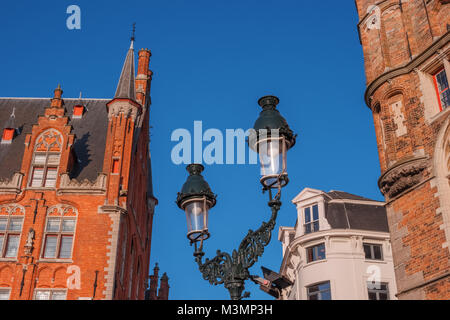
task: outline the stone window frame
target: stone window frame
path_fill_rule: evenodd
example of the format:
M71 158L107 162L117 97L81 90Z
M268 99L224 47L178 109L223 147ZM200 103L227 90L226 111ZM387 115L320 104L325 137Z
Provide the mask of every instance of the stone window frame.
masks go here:
M78 223L78 211L75 207L67 205L57 205L51 207L47 210L45 222L41 248L39 256L39 261L48 262L48 261L65 262L69 263L73 262L73 255L74 245L76 241L76 234ZM55 258L48 258L44 257L46 244L46 240L48 235L57 236L56 253L58 253ZM68 235L72 235L72 242L70 256L69 258L59 258L58 256L61 249L61 238ZM53 219L60 218L60 230L57 232L51 231L47 231L47 226L48 220ZM75 222L73 231L62 231L63 220L74 220ZM75 215L72 215L64 217L69 210L73 211ZM55 211L54 210L58 211L59 215L49 215Z
M58 130L51 128L41 133L36 139L36 144L35 144L31 161L29 172L28 182L27 183L28 189L56 189L56 182L57 182L62 152L62 147L64 144L64 137ZM61 142L55 141L59 147L59 151L54 151L50 150L54 143L47 145L46 151L37 151L39 139L49 133L60 136ZM34 173L35 168L43 168L43 177L41 182L41 186L32 186ZM47 179L48 169L50 168L55 169L56 171L55 186L45 186ZM58 164L54 163L49 163L49 158L53 155L59 155ZM35 163L36 157L38 155L45 155L45 159L44 163ZM42 144L46 144L45 140L43 140Z
M450 91L449 87L446 88L448 89L441 91L439 90L438 79L438 75L444 72L445 75L447 80L447 86L448 84L449 78L445 69L445 67L443 67L437 71L433 74L433 78L436 91L437 98L439 105L440 112L444 111L446 109L450 106L443 108L443 102L441 97L441 93L442 93L445 91Z
M385 261L384 256L384 247L382 243L378 243L370 241L363 241L362 248L364 255L364 259L371 262L378 261L380 262ZM367 258L365 252L364 247L366 246L370 246L371 250L371 255L373 258L375 254L373 248L374 246L380 247L381 259L369 258Z
M324 280L326 281L321 281L316 283L305 286L307 300L310 300L310 296L314 294L312 293L310 293L309 290L311 287L320 286L318 285L328 284L329 287L330 288L325 291L329 291L330 296L330 300L332 300L332 285L331 280ZM319 295L325 290L320 290L322 291L318 291ZM321 299L320 299L318 300L323 300Z
M305 247L305 256L306 264L312 264L317 262L326 261L327 259L327 249L326 251L327 246L324 240L319 242ZM309 251L310 249L314 249L319 247L322 246L325 252L324 253L324 257L321 259L309 260ZM319 253L318 251L317 254Z
M50 293L50 297L51 298L47 300L54 300L52 299L53 294L55 291L60 292L64 292L65 294L65 299L63 300L67 300L67 296L68 290L63 288L35 288L33 294L33 300L37 300L36 299L37 292L42 291L46 291Z
M303 235L305 235L320 231L321 230L320 225L320 213L319 204L318 202L311 204L310 204L301 208L303 217L302 223L303 231ZM306 224L306 210L310 208L310 222ZM315 221L314 218L314 207L317 207L317 218ZM306 232L306 230L308 226L312 226L313 227L309 229L312 231Z
M450 63L448 55L450 55L450 47L444 51L440 51L431 59L425 64L420 67L414 69L414 72L418 75L422 96L421 101L424 106L424 111L425 119L430 123L432 123L445 114L450 113L450 108L448 108L441 110L440 105L440 97L436 91L435 76L440 70L445 70L448 79L450 82Z
M4 215L0 214L0 218L7 218L7 225L6 230L0 232L3 236L2 246L0 248L0 261L16 261L20 248L20 243L22 238L25 216L25 209L21 206L6 206L6 208L8 215ZM3 257L6 251L6 247L8 242L9 235L19 235L19 243L17 251L15 257ZM21 231L10 231L8 227L10 223L11 218L18 218L22 219ZM17 215L12 214L19 209L21 214ZM0 212L3 207L4 206L0 206Z

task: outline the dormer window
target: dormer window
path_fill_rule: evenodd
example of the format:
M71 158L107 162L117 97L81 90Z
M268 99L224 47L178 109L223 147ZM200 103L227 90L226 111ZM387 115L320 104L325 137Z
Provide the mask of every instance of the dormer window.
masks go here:
M84 106L82 105L75 105L73 108L73 119L78 119L82 118L84 111Z
M314 232L319 231L319 213L318 206L317 204L312 206L304 208L304 230L305 234L308 234Z
M5 128L3 131L1 143L4 144L11 144L14 137L15 131L15 129L13 128Z
M450 93L448 81L445 69L441 69L434 77L435 88L438 96L439 106L441 111L445 109L449 106L450 106Z

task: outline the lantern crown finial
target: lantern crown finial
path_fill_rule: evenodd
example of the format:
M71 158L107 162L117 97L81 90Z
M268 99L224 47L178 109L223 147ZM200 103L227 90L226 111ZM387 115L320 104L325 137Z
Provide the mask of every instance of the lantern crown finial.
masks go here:
M269 95L263 97L258 100L258 104L264 109L266 108L275 109L276 107L279 103L279 98L275 96Z
M204 166L200 164L189 164L186 169L189 173L191 175L200 175L204 170Z

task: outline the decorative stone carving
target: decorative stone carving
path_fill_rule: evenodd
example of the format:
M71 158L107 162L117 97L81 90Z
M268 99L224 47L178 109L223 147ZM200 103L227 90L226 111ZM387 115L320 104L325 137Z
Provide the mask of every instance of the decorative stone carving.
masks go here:
M25 246L25 253L26 255L30 255L32 252L34 248L34 246L35 232L33 228L30 228L27 236L27 240Z
M22 205L16 204L6 204L4 205L0 205L0 213L5 213L9 215L16 213L16 214L20 215L24 215L25 213L25 209Z
M54 216L77 216L78 214L78 210L74 207L69 205L63 204L57 204L47 209L47 215Z
M61 174L60 186L57 192L58 195L67 194L104 194L106 191L106 185L107 175L103 173L100 173L95 181L93 182L86 179L80 182L75 179L71 179L67 173L63 173L65 174Z
M426 157L407 160L397 164L384 173L379 179L378 184L381 192L387 197L392 198L412 187L418 184L422 181L424 176L423 173L428 166L428 162Z
M11 179L0 180L0 193L14 194L18 194L21 192L21 188L22 180L24 175L21 173L15 173Z
M140 109L136 106L126 101L113 101L108 107L108 119L110 119L114 116L119 116L119 114L123 114L125 118L131 117L132 120L135 121L137 116L140 112Z

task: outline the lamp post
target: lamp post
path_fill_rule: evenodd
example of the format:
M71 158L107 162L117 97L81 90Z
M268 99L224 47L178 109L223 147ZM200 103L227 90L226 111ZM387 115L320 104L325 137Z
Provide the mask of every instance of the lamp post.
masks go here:
M201 174L204 168L201 164L192 164L187 166L188 177L177 197L177 204L179 208L185 211L188 230L187 236L191 244L195 245L194 256L204 279L215 285L223 284L229 291L232 300L239 300L249 295L242 295L245 287L245 281L251 278L249 270L263 253L265 248L270 242L272 232L276 224L276 219L281 206L281 189L288 184L286 154L289 149L295 145L296 137L276 107L280 100L273 96L266 96L257 101L263 110L261 112L248 139L249 146L259 154L261 166L261 176L260 181L263 187L263 192L268 191L269 195L268 205L271 210L271 217L268 222L264 222L256 231L250 230L241 243L238 250L233 250L231 255L225 252L217 251L217 255L212 259L206 259L203 263L203 242L210 237L208 226L208 211L216 205L216 196Z

